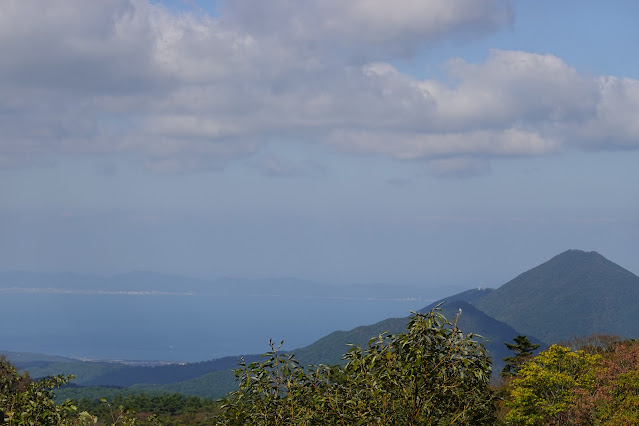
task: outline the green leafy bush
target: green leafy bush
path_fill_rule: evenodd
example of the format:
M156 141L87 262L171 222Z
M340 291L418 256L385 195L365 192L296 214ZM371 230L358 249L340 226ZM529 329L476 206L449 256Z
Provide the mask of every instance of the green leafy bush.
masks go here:
M344 355L345 366L310 366L306 369L297 362L293 354L282 354L271 341L271 351L265 354L266 362L248 364L241 362L236 374L240 382L239 390L228 395L217 423L234 425L253 424L257 425L388 424L414 425L423 424L492 424L494 420L494 407L489 386L491 363L486 350L472 335L465 335L457 328L457 320L452 324L436 309L426 314L415 313L411 316L405 332L394 335L383 334L371 340L366 348L354 347Z
M69 401L57 405L53 400L53 389L66 384L73 376L52 376L37 381L31 380L27 373L20 374L14 366L4 356L0 356L0 419L4 424L13 425L38 425L42 426L53 425L91 424L95 419L86 413L77 414L77 409Z

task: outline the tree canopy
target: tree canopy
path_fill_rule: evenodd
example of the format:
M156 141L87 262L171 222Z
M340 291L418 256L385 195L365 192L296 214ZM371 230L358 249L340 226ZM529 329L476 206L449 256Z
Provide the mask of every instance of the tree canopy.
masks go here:
M515 343L504 343L507 348L513 352L513 356L503 358L505 365L500 374L503 377L508 377L516 375L523 364L528 361L534 356L533 351L541 346L538 344L533 344L526 336L518 335L513 339Z
M407 425L430 424L492 424L494 420L494 407L489 386L491 362L483 345L472 335L465 335L457 328L457 320L452 324L436 309L425 314L413 313L404 332L394 335L382 334L370 340L367 347L354 347L344 355L345 366L311 366L304 368L295 359L294 354L282 354L271 341L271 351L263 355L268 359L261 363L242 364L236 373L240 381L239 390L229 395L225 402L224 410L218 421L225 424L288 425L345 424L400 424Z
M53 389L66 384L73 376L54 376L35 381L31 379L27 373L20 373L4 356L0 355L0 419L3 424L14 425L38 425L42 426L53 425L80 424L89 424L94 418L86 413L76 414L77 409L68 401L62 404L56 404L53 400Z

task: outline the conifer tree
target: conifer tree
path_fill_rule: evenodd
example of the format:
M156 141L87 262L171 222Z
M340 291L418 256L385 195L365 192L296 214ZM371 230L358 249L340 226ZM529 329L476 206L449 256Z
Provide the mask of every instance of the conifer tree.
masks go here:
M513 339L515 343L504 343L508 349L514 353L513 356L503 358L505 365L500 374L503 377L510 377L516 375L522 365L533 357L533 351L539 347L539 344L534 344L525 336L519 335Z

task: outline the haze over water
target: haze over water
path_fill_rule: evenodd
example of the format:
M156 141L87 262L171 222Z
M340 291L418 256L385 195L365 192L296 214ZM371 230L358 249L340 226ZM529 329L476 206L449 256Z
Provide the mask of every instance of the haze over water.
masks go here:
M28 351L75 357L112 359L182 361L187 362L202 361L229 355L253 354L267 352L269 337L278 342L285 339L285 350L302 347L335 330L347 330L356 326L373 323L389 317L402 317L431 303L426 300L386 300L309 298L257 297L218 298L211 296L135 295L39 294L2 294L3 308L0 312L0 350Z

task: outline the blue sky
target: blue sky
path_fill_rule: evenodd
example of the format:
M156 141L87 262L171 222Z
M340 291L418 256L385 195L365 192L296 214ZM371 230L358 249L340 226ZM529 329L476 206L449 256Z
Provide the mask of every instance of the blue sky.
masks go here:
M0 4L0 175L0 268L109 274L140 269L202 277L263 277L294 276L333 283L378 282L426 285L497 286L568 248L594 250L639 274L639 61L637 57L639 4L633 1L542 1L445 0L397 1L365 0L184 1L108 0L8 1Z

